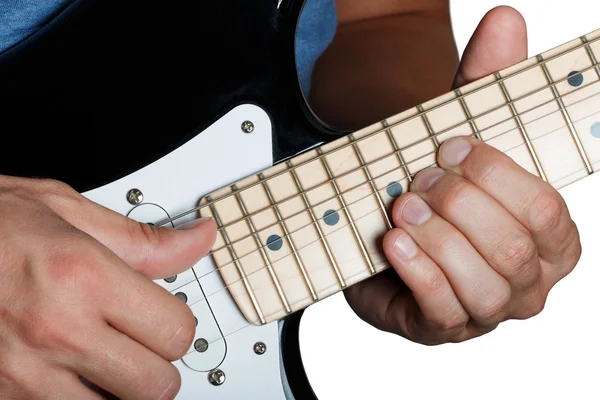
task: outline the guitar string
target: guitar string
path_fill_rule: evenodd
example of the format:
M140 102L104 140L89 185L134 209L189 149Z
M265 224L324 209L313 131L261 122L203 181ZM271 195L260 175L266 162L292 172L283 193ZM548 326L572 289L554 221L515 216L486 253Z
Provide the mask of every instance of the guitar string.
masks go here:
M447 105L503 82L506 80L519 75L532 69L545 65L549 62L582 48L593 45L596 42L600 41L600 37L595 39L583 41L580 45L527 67L508 75L467 93L463 93L438 105L397 122L378 131L373 132L330 151L324 152L317 157L298 164L292 169L296 169L311 162L331 154L336 151L364 140L416 118L422 117L428 113ZM232 196L234 196L241 191L253 187L285 173L290 170L286 170L265 178L245 187L237 189L231 192L207 202L166 220L159 222L158 226L164 225L207 207ZM567 80L571 77L568 76L540 88L542 91ZM592 62L592 66L578 72L582 73L592 69L600 67L600 64ZM528 97L529 93L502 105L505 106ZM489 75L481 79L488 78L493 75ZM535 60L531 58L525 61Z
M350 226L350 223L339 226L336 226L336 229L327 234L325 234L323 238L320 237L314 241L310 242L290 253L273 262L274 264L278 263L286 258L294 255L314 244L322 240L326 237L346 227ZM216 269L198 277L198 278L172 290L174 291L179 290L187 285L198 281L214 273L218 272L227 266L232 264L232 262L227 263ZM554 184L572 175L580 172L586 169L585 167L578 169L574 172L566 174L555 180ZM542 139L547 136L566 127L562 126L532 140L534 142ZM374 213L381 211L381 207L378 207L359 218L354 221L358 221ZM221 290L226 289L230 286L240 283L243 280L239 279L222 288ZM245 276L248 278L255 274L267 268L263 267ZM507 151L511 151L527 145L522 143L507 150ZM583 119L589 118L591 116L600 114L600 110L596 113L589 115ZM600 163L600 159L593 162L593 165ZM259 250L253 250L250 254L254 253ZM314 225L314 222L307 226Z
M263 208L243 216L218 228L218 232L257 215L300 196L358 171L365 170L372 165L399 154L411 148L462 127L472 128L469 123L493 112L501 110L510 103L507 103L486 112L474 118L470 118L465 121L450 127L434 135L425 137L391 153L379 157L365 164L347 171L335 177L326 180L309 189L302 190L290 197L271 204ZM517 116L512 115L489 126L477 132L480 134L497 127L518 117L521 117L549 104L555 103L557 100L553 98L521 113L517 113ZM563 96L559 96L560 99L598 83L598 81L593 81L590 83L582 86L568 93ZM159 226L172 222L180 217L176 216L164 222L159 223ZM407 167L416 161L420 160L420 158L403 164L401 168ZM534 122L546 116L545 115L528 122L527 124ZM575 105L583 99L577 102L571 103L568 107ZM248 235L238 240L244 240L252 235ZM335 196L320 203L324 203L338 196ZM539 90L547 90L549 87L544 87ZM211 250L218 251L226 246L216 249ZM289 172L293 169L289 169L282 172ZM373 179L379 179L383 174ZM182 215L189 215L188 211ZM313 207L320 205L314 203ZM295 215L292 215L285 218L290 218ZM240 190L250 189L247 187ZM425 156L432 154L428 152ZM350 187L347 191L354 189ZM272 226L277 225L277 223L270 225Z
M187 306L191 307L201 302L206 301L210 298L221 293L222 291L226 290L232 286L241 282L239 279L238 281L232 282L207 296ZM183 290L183 288L191 284L194 284L204 277L219 271L215 270L210 272L184 284L184 285L172 290L174 292ZM319 238L296 250L296 252L291 252L274 263L276 263L281 261L316 243L323 239ZM565 174L554 181L554 183L558 182L575 174L577 174L587 170L587 168L583 167L571 173ZM357 221L378 212L382 210L380 206L357 219ZM324 236L329 236L340 230L349 226L349 224L345 224ZM532 140L536 141L565 127L561 127ZM263 267L247 275L248 278L264 269L267 267ZM524 143L513 147L506 151L510 151L526 145ZM320 291L321 292L339 285L339 282L325 289ZM599 112L586 116L584 119L588 118L594 115L600 114ZM600 163L599 159L591 164L595 166ZM308 298L292 304L294 305L306 301ZM369 272L367 270L359 272L358 275ZM329 264L326 266L321 269L331 268ZM345 279L351 279L357 275L356 275ZM279 310L275 314L280 312L283 310Z
M225 335L225 337L226 337L244 328L241 328L236 331ZM583 168L578 171L574 173L578 173L582 171L586 171L586 168ZM377 212L381 209L377 208L379 209L373 211L373 212ZM522 145L516 146L517 147L524 146L524 144L520 144ZM364 271L360 273L358 275L366 273ZM210 297L217 293L212 293L214 294L207 296ZM214 202L219 201L219 199L215 199ZM287 257L292 255L293 254L289 254L289 255L285 257ZM310 298L308 298L301 301L301 302L306 300ZM226 287L221 290L224 290L228 287ZM217 340L221 340L223 338L220 338ZM533 140L536 140L540 138L537 138ZM203 205L206 206L210 204L208 204ZM175 220L177 218L175 218L171 220ZM589 117L586 117L583 119L587 118ZM556 111L559 112L560 110ZM592 164L595 165L596 163ZM332 287L335 286L334 284ZM562 54L560 55L565 55L563 54ZM519 72L524 72L522 71L521 71ZM495 82L493 83L498 83L496 82ZM556 85L556 83L553 84ZM548 86L553 86L551 85L550 85ZM455 99L454 99L452 100L457 100ZM511 151L509 150L508 150L506 151ZM231 194L229 195L234 195L232 194ZM214 271L212 272L217 272L215 271ZM375 193L371 194L372 195ZM586 45L585 43L584 45ZM549 61L548 59L547 61ZM535 67L534 65L533 67ZM336 150L338 150L337 148ZM245 187L244 189L246 189ZM206 300L208 300L207 298ZM248 325L250 325L249 323ZM512 129L511 130L512 132Z
M280 240L286 238L290 239L291 234L295 233L323 220L325 218L318 218L317 220L302 227L294 231L288 233L288 235L283 235ZM563 128L567 127L567 125L563 125L532 140L533 143ZM245 257L261 250L261 248L266 251L265 247L262 244L256 249L242 255L238 256L240 260ZM233 260L218 267L216 271L212 271L209 273L198 278L199 279L214 272L220 271L235 262ZM369 193L369 194L347 205L348 207L358 202L375 195L375 193ZM582 121L600 113L600 111L585 116L577 120L571 122L576 123ZM506 152L513 150L522 146L526 146L526 142L506 150ZM498 135L488 140L490 140L499 137L506 133L499 133ZM400 169L399 167L389 172L385 172L388 174ZM560 112L560 110L543 116L546 117L552 114ZM600 96L600 93L599 93L590 97ZM386 189L381 189L376 192L378 193ZM240 282L241 280L231 283L234 284ZM345 209L343 206L340 210ZM511 129L512 132L515 129ZM302 211L306 213L306 210ZM436 153L434 152L429 154ZM365 183L360 184L364 185Z
M338 176L321 183L316 186L306 190L301 191L297 194L259 210L249 214L241 219L235 221L223 226L222 228L230 227L243 221L256 216L300 196L344 177L360 171L376 163L395 156L400 150L398 150L378 158L371 162L357 168L348 171ZM363 186L399 171L425 158L437 153L437 149L403 164L396 168L384 172L365 181L345 189L343 193L334 195L319 202L310 205L309 208L313 209L342 196L350 193L350 192ZM516 118L512 116L497 123L485 129L478 131L480 134L499 126ZM563 112L559 109L531 120L526 125L536 122L553 114L557 114ZM483 141L486 143L512 132L518 128L512 128ZM280 225L285 221L277 221L261 228L259 233L263 232L278 225ZM572 103L566 107L571 107L577 104L588 100L600 94L596 93ZM546 105L556 102L555 98L523 113L519 114L520 116ZM303 213L308 211L308 207L285 217L288 220ZM252 233L230 242L233 245L252 237ZM355 204L371 196L375 195L375 193L370 193L352 202L348 206ZM228 247L230 245L224 245L220 247L212 249L207 255L211 255ZM297 229L289 233L294 233L311 225L310 223ZM587 87L600 83L599 81L595 81L591 84L587 85ZM378 193L385 191L387 187L377 190ZM400 183L409 177L405 177L396 182ZM410 177L414 177L418 172L409 174ZM436 165L436 162L426 167L427 168ZM340 211L344 209L343 207L333 211ZM474 132L468 136L475 136ZM425 141L430 140L430 138L426 138Z
M262 325L255 325L245 320L244 321L245 325L223 335L217 339L208 342L203 345L209 345L220 341L249 327L259 327ZM579 173L588 171L586 167L579 169L576 171L560 177L554 182L557 182ZM218 294L228 288L230 286L227 286L213 293L207 297L191 304L190 307L204 301L208 302L208 298ZM346 280L351 280L356 278L361 275L367 275L367 278L371 276L368 270L366 269L346 278ZM312 296L310 295L290 305L293 306L312 300ZM337 282L320 291L323 292L339 287L339 283ZM269 318L280 313L285 310L281 309L273 313L264 316L264 318ZM184 357L196 352L193 342L192 346L192 350L186 353ZM391 266L387 263L384 263L387 265L379 270L378 274L386 270ZM590 164L593 166L600 166L600 159ZM378 207L377 209L365 215L366 216L373 213L379 212L382 208ZM320 298L319 301L338 293L339 291L329 295L324 298ZM513 148L517 148L524 145L520 145ZM362 259L362 257L358 257L354 259ZM291 253L285 257L293 255ZM347 227L350 225L348 224L343 227ZM322 268L327 269L327 266ZM194 281L189 283L196 283ZM318 242L319 240L312 243Z

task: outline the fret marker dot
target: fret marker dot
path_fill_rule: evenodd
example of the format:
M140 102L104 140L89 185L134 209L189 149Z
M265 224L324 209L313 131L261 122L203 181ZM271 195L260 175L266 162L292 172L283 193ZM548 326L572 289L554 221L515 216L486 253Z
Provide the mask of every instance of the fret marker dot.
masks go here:
M283 245L283 241L279 235L271 235L267 240L267 245L269 249L273 251L277 251L281 249Z
M584 79L582 74L578 71L573 71L568 74L568 82L571 86L576 87L580 86L583 82Z
M396 198L402 195L403 191L403 189L402 185L398 182L392 182L387 186L386 190L388 195L392 198Z
M339 221L340 219L338 212L334 210L329 210L324 213L323 221L327 224L327 225L332 226L336 225Z
M591 127L591 133L595 138L599 138L600 140L600 122L595 122Z

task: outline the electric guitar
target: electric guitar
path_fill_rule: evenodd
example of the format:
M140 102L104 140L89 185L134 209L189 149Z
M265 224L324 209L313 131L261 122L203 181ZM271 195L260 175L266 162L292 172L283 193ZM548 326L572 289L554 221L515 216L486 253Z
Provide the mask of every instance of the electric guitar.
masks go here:
M344 132L320 123L307 105L296 74L293 42L303 0L261 2L250 6L239 0L180 5L167 9L161 4L91 0L76 2L53 23L0 58L0 81L3 117L0 128L7 137L7 155L0 163L1 173L25 176L47 176L65 181L96 202L139 221L173 227L200 217L214 217L220 229L211 253L187 272L155 282L190 306L197 320L196 336L186 355L174 363L183 377L178 399L222 399L300 400L315 398L302 366L297 330L303 309L389 268L379 242L391 225L389 213L392 202L405 191L418 171L435 165L436 150L448 138L469 134L505 152L531 173L559 188L597 172L600 164L600 30L355 132Z

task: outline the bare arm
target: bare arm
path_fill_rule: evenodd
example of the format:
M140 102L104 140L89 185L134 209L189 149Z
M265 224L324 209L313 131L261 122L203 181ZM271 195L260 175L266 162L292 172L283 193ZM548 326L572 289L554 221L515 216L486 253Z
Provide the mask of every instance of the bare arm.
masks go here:
M452 31L448 0L373 0L358 2L354 0L337 0L339 25L334 41L315 66L310 102L316 113L325 121L341 128L358 129L402 111L422 102L449 91L458 66L458 55Z

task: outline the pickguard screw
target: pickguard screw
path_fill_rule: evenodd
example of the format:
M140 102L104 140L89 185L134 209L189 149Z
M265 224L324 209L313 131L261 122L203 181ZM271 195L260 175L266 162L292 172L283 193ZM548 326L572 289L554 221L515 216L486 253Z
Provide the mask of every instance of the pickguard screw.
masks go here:
M261 355L265 353L267 348L265 344L261 342L257 342L254 346L253 348L255 353L259 355Z
M254 130L254 126L253 122L249 121L244 121L241 126L242 131L248 134L252 133Z
M215 386L219 386L223 384L224 383L226 378L224 372L218 369L209 373L208 378L209 382L213 385Z
M138 189L131 189L127 194L127 200L130 204L134 205L138 205L142 202L144 197L142 192Z

